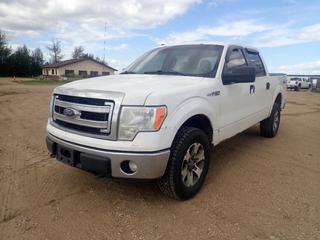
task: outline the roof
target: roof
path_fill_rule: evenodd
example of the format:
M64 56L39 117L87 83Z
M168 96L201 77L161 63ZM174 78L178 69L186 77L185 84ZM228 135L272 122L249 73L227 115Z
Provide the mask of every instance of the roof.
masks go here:
M320 75L318 74L288 74L289 77L296 77L294 76L301 77L320 77Z
M67 60L52 64L50 64L42 66L44 68L57 68L68 65L76 63L87 60L92 61L109 68L115 71L117 71L118 70L114 68L109 66L109 65L99 62L96 60L88 58L83 58L79 59L71 59Z
M240 46L244 48L247 48L258 51L258 49L252 46L247 46L249 45L233 42L228 42L210 41L194 41L190 42L183 42L168 44L164 44L158 47L159 48L163 47L163 48L167 47L183 45L220 45L225 47L234 46L232 45L239 46Z

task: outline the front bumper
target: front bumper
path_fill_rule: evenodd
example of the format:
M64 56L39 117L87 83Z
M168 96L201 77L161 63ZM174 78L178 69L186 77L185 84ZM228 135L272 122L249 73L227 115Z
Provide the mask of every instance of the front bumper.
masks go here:
M170 153L170 149L154 152L135 152L113 151L89 147L66 141L52 135L49 133L46 140L48 149L51 154L55 155L56 159L74 167L77 167L87 171L106 176L109 176L117 178L142 179L156 179L163 176L166 168ZM136 171L132 173L126 173L123 169L122 165L124 161L131 161L135 163L137 167Z
M292 84L288 84L287 87L289 89L293 89L297 87L298 87L298 85Z

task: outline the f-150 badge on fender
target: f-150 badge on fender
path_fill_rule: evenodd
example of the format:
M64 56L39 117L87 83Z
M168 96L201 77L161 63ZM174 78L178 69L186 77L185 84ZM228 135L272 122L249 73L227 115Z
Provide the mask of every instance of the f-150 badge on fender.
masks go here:
M220 95L220 91L214 91L206 95L209 97L212 96L219 96Z

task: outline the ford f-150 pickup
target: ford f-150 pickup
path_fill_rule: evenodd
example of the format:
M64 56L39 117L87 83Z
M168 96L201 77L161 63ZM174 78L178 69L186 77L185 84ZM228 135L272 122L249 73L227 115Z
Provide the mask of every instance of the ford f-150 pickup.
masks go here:
M72 166L101 175L117 178L136 179L155 179L164 193L177 199L190 199L200 190L208 171L210 152L219 143L259 123L261 135L270 138L275 137L279 128L281 110L285 107L286 76L270 76L259 52L255 48L232 44L204 43L202 44L187 44L164 46L151 50L136 60L120 74L75 81L55 88L52 96L47 127L47 146L50 153L58 160Z

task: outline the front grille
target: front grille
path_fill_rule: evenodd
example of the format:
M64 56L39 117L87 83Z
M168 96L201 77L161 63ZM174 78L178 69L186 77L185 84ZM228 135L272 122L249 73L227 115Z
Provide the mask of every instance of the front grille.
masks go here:
M53 115L53 121L57 126L61 127L66 130L79 133L80 134L100 136L106 136L110 134L111 127L112 113L114 105L114 102L106 99L102 99L83 97L55 94L54 96Z
M96 121L108 121L108 113L100 113L85 111L81 111L81 119L84 119ZM67 108L59 106L55 106L55 112L61 114L63 114L63 111Z
M65 128L66 128L77 131L84 133L87 133L99 135L105 135L105 134L100 132L100 129L96 128L89 127L83 126L78 125L62 121L57 119L58 120L55 120L56 123Z
M104 106L104 105L107 100L94 98L80 97L76 96L62 95L55 95L58 96L61 101L76 103L89 105Z

